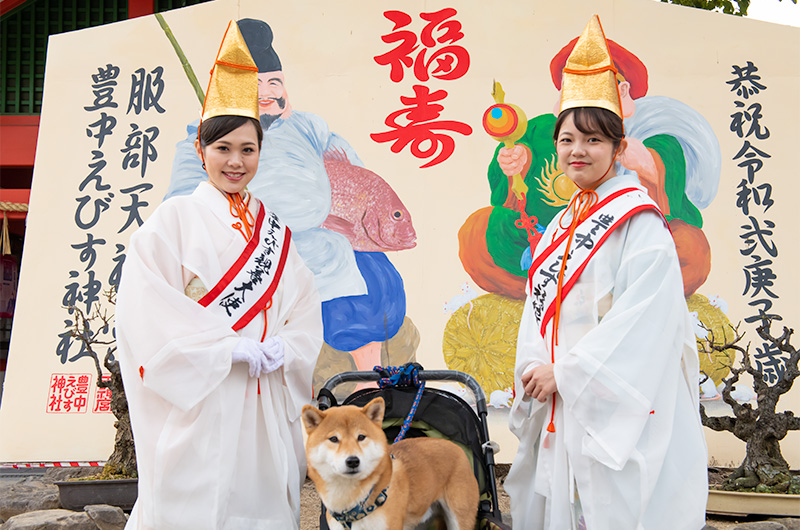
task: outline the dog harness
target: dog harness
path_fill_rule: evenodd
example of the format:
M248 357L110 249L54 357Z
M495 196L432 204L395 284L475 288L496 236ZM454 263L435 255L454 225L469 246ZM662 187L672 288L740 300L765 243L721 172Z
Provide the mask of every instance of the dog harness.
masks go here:
M331 512L331 516L341 524L345 529L351 529L353 523L366 517L376 509L384 504L388 498L387 494L388 486L381 491L377 496L373 504L367 505L368 500L372 494L375 486L373 486L364 500L360 502L353 508L345 512Z
M416 387L418 388L414 401L408 414L398 434L392 443L396 443L403 440L412 423L416 411L420 402L425 386L425 382L420 380L418 370L422 368L418 363L409 362L402 366L398 367L386 366L388 367L375 366L372 370L382 376L378 381L379 388L396 387Z

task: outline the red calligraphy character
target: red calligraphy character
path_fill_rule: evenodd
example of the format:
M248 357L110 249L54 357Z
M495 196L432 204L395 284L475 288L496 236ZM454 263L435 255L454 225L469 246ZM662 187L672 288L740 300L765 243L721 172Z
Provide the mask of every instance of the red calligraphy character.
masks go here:
M75 389L75 379L74 375L69 375L67 379L66 385L62 392L62 398L65 412L71 412L74 403Z
M66 384L66 379L60 374L51 374L51 380L48 394L47 407L46 411L49 413L55 413L62 412L62 407L61 394L65 384Z
M95 404L93 409L93 413L106 413L111 412L111 389L102 389L98 388L95 397Z
M88 408L88 402L89 386L92 378L87 374L80 374L77 378L75 386L75 398L73 402L78 412L84 413Z
M420 39L423 44L428 47L433 47L437 43L454 43L465 36L461 31L461 23L456 20L446 20L458 13L454 8L446 8L437 12L431 13L421 13L420 17L429 22L423 29L420 35ZM434 39L433 32L438 29L444 30L444 34Z
M464 37L459 20L446 20L457 14L456 10L452 8L446 8L434 13L421 13L420 17L428 21L420 35L420 41L428 48L434 48L437 44L451 44L434 51L430 57L426 57L428 49L422 49L418 54L414 63L414 74L417 79L424 82L428 80L430 76L443 80L452 80L460 78L469 70L470 58L468 51L463 46L451 45ZM433 32L442 33L435 38Z
M95 403L92 412L95 413L106 413L111 412L111 388L102 388L98 387L95 394ZM102 380L105 381L110 381L110 374L104 374Z
M420 167L425 168L441 163L452 155L456 144L451 136L436 131L450 131L468 135L472 133L472 128L465 123L449 120L437 120L444 107L434 102L443 100L447 95L447 91L441 90L430 93L427 86L414 85L415 97L401 97L401 102L409 107L392 113L385 119L385 124L394 130L369 135L373 140L380 143L393 142L391 152L398 153L410 143L412 155L420 159L435 158ZM406 114L407 124L398 124L396 119Z
M470 58L466 49L460 46L447 46L433 52L430 57L426 59L426 48L420 51L414 64L414 72L417 79L424 82L429 80L430 76L446 81L457 79L464 76L468 71L470 63Z
M61 400L60 395L56 394L51 394L48 399L48 403L47 412L61 412Z
M391 67L390 78L393 82L398 82L402 81L404 75L404 71L403 67L411 67L415 61L409 55L418 48L416 34L408 30L396 31L400 28L407 26L411 23L412 19L408 14L400 11L386 11L383 15L394 23L394 27L391 33L382 36L381 38L386 44L398 43L394 49L382 55L376 56L373 59L380 65L388 65Z
M52 376L50 388L55 393L60 393L62 389L66 386L66 378L61 375L57 374L53 374Z
M73 401L73 405L75 406L76 410L75 412L84 412L87 410L88 398L84 395L76 395Z
M77 378L76 387L76 392L82 394L88 394L88 387L90 383L90 377L86 374L82 374Z

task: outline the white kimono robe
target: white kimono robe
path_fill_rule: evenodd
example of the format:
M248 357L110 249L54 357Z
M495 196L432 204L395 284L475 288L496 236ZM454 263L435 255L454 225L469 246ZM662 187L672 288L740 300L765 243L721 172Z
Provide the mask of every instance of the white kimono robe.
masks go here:
M574 502L578 497L587 530L699 529L704 526L707 495L707 449L698 410L698 361L695 339L683 293L681 273L673 240L662 219L652 210L633 215L611 234L589 263L562 303L554 372L557 388L554 429L545 445L553 397L542 403L523 394L521 376L537 365L551 363L550 346L552 320L543 339L527 298L518 337L515 377L517 392L509 418L510 428L520 440L519 449L504 486L510 495L513 528L560 530L579 527ZM623 187L639 186L635 176L617 176L597 188L600 200ZM559 214L553 219L539 243L536 256L545 249L558 229ZM561 225L568 226L570 218L568 211Z
M173 198L161 204L130 240L116 307L117 356L121 364L137 451L140 492L126 529L290 529L299 527L299 494L305 475L305 460L299 415L302 406L312 399L311 377L322 342L321 306L312 275L291 245L281 280L267 314L267 336L281 336L285 346L285 366L258 379L249 377L247 362L231 364L231 353L242 335L259 341L265 324L262 312L237 334L228 323L185 295L184 288L195 275L210 289L241 254L247 242L234 227L227 199L209 183L202 183L192 195ZM249 204L255 218L258 201Z

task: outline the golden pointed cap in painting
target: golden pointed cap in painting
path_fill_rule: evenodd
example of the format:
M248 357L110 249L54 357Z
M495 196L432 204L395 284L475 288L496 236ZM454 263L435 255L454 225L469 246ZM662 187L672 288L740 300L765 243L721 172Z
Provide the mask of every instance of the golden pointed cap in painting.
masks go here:
M582 107L597 107L609 110L622 118L621 105L617 82L617 70L612 60L603 30L598 15L593 15L569 56L563 71L560 112L571 108Z
M259 119L258 98L258 70L236 22L231 20L224 36L216 59L211 71L211 76L205 98L202 114L202 120L221 115L236 115Z

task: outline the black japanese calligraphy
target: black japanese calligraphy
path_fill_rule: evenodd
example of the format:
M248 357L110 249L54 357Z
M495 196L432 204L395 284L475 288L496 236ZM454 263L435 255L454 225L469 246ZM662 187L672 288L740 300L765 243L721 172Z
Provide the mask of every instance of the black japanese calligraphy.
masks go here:
M89 172L77 187L74 197L76 205L74 215L75 226L83 232L81 239L68 243L77 254L82 270L70 270L68 280L65 284L62 303L71 316L77 306L88 315L102 292L119 284L125 259L125 246L115 242L115 254L109 258L110 249L102 250L109 240L96 234L112 234L114 229L118 235L143 225L144 210L150 205L144 195L153 188L153 184L144 181L133 185L111 186L115 181L104 181L104 172L108 170L106 155L108 148L122 152L122 169L137 169L138 178L145 179L149 163L157 161L158 152L155 142L159 135L158 126L141 125L148 112L164 113L165 109L161 102L166 90L162 66L135 69L130 75L131 85L126 113L140 116L136 122L128 122L131 129L121 146L121 139L116 132L123 113L115 99L115 91L125 77L118 66L109 63L97 68L97 73L91 75L90 93L91 103L82 107L88 114L85 130L86 137L95 140L90 151ZM55 352L63 365L89 355L82 344L78 353L70 353L73 340L69 331L59 334ZM117 230L104 221L107 212L117 209L128 215ZM99 263L110 259L111 270L105 283L96 269ZM113 329L101 329L102 334L113 334ZM67 318L65 325L70 328L75 321Z
M756 97L767 89L758 73L758 67L751 61L747 61L745 66L732 65L733 78L726 82L740 99L734 101L735 110L731 115L730 131L742 140L741 148L731 159L747 173L740 181L735 194L736 206L746 218L739 235L744 244L738 252L749 260L742 268L744 276L743 295L749 297L748 305L758 312L744 317L747 323L760 323L765 318L781 319L780 315L771 313L773 301L779 298L776 287L775 260L779 255L778 247L773 238L776 226L773 220L761 218L774 204L772 183L765 181L765 175L761 174L771 156L760 142L770 139L770 131L764 122L763 107ZM784 371L784 360L780 351L764 342L754 357L758 367L764 375L764 380L771 384L780 380Z

